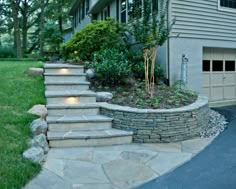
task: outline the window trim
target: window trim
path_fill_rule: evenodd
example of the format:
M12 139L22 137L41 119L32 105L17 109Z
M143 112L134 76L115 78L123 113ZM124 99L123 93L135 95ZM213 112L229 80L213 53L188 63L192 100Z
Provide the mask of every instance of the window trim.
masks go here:
M222 0L218 0L218 10L221 11L235 13L236 11L236 9L232 8L224 7L220 5L220 1Z

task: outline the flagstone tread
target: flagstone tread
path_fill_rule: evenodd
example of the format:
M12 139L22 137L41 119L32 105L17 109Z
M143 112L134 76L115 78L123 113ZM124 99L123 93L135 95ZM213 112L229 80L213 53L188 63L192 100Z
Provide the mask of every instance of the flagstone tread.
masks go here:
M44 76L64 76L62 77L69 76L86 76L86 74L84 73L70 73L66 74L56 73L44 73Z
M79 96L92 97L96 97L96 93L92 91L89 90L85 91L72 90L68 90L66 91L46 91L45 94L46 97L64 97Z
M133 132L119 130L117 129L109 129L100 131L102 130L97 131L95 130L91 131L91 130L78 131L60 132L52 132L50 131L46 134L48 134L48 140L64 140L73 139L77 140L82 139L93 139L108 138L119 137L128 136L132 136L133 134Z
M91 82L83 81L75 81L77 82L73 81L52 81L54 82L49 81L45 81L44 84L47 85L89 85L90 83Z
M46 106L48 110L49 109L86 109L93 108L97 108L101 107L97 104L95 103L92 103L88 104L82 104L74 105L58 104L48 105Z
M103 116L99 115L94 115L88 116L90 115L86 115L82 116L70 116L54 117L47 117L47 123L83 123L100 122L109 122L113 120L114 119Z
M52 69L57 68L84 68L84 66L78 65L64 64L44 64L44 68L47 69L54 68Z

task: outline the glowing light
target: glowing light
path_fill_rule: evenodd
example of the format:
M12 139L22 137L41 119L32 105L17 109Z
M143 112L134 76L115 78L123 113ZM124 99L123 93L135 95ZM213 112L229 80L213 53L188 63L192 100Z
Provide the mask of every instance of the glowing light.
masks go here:
M75 104L79 104L80 103L79 98L80 97L69 97L65 99L65 104L69 104L70 105Z
M61 70L60 68L60 73L63 74L68 74L69 72L69 70L64 68L62 68Z

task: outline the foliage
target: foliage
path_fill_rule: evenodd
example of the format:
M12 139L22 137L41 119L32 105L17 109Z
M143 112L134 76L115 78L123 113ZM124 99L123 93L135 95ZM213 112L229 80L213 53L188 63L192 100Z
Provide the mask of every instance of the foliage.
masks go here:
M122 48L124 44L123 43L121 39L121 35L122 27L112 19L107 19L109 20L101 21L95 21L91 23L84 27L81 31L77 33L67 42L63 45L62 46L62 54L63 54L65 58L73 58L77 56L82 60L90 60L93 58L93 54L98 51L102 49L111 48L109 47L118 48ZM75 52L79 53L77 54L73 53Z
M116 49L112 48L110 49L106 49L102 50L99 52L94 54L94 56L93 60L89 65L89 67L95 70L96 74L96 80L102 85L118 85L125 82L126 79L130 76L131 72L130 66L128 61L124 53Z
M0 58L12 58L16 57L16 55L14 49L9 47L4 47L0 46Z
M145 75L145 88L146 92L152 94L155 80L155 72L156 56L158 47L163 45L167 39L169 35L170 31L172 25L167 22L166 19L168 3L168 0L160 0L160 10L156 10L152 9L152 0L146 0L143 4L143 10L140 10L139 0L134 0L133 10L132 14L133 16L132 27L131 31L135 38L135 40L143 46L143 55ZM139 16L142 15L142 18Z
M59 48L61 43L62 43L63 39L62 35L57 25L53 23L49 23L51 24L46 24L45 27L44 35L45 39L45 44L47 47L47 51L50 52L59 52Z
M108 91L112 93L113 94L113 98L110 102L110 103L117 104L124 106L128 106L136 108L140 108L163 109L176 108L188 105L194 102L197 98L197 94L189 90L188 90L172 87L167 86L163 84L155 85L154 89L154 93L152 96L145 92L145 82L142 82L136 81L136 83L132 85L128 85L118 86L107 88L100 86L92 86L93 89L99 91Z
M139 50L133 51L135 50L129 50L125 51L131 65L131 68L133 75L136 79L143 80L145 79L145 72L144 59L142 53L141 54ZM159 81L157 80L159 79L163 80L164 78L164 72L160 64L155 64L155 81Z
M150 0L146 0L143 6L142 19L140 19L140 7L135 4L139 4L139 0L134 0L134 6L132 14L133 16L133 22L131 23L132 29L131 27L131 32L134 36L136 41L141 44L143 45L143 49L149 48L147 49L149 49L156 46L161 46L164 44L168 37L173 23L168 23L166 17L167 16L168 0L161 0L159 8L161 10L155 11L153 11L151 7L152 7L152 1Z
M140 61L138 62L134 64L133 63L131 68L133 73L133 74L136 79L144 80L145 78L145 70L144 63ZM155 81L157 82L159 80L163 80L164 78L164 74L163 70L160 65L161 64L156 64L155 67Z
M31 77L24 74L24 71L31 67L43 67L42 63L36 62L0 62L0 78L1 82L0 87L1 87L0 96L0 121L0 150L0 189L21 188L40 171L40 165L31 162L22 158L22 154L28 146L28 143L31 133L29 125L35 117L26 112L35 104L45 104L43 77Z
M44 39L47 38L44 26L49 23L53 23L57 26L57 30L50 30L51 32L55 31L57 33L53 34L53 38L57 35L59 31L62 36L64 24L70 24L70 17L68 13L71 7L72 0L9 0L0 0L0 35L0 42L1 44L3 36L7 34L15 39L10 41L12 46L14 42L14 47L19 57L21 57L22 51L24 56L27 54L34 52L38 53L40 49L40 54L43 54L43 50L49 50L43 48L48 46L48 43L52 44L53 42L55 45L55 40L48 42L47 40L44 46Z

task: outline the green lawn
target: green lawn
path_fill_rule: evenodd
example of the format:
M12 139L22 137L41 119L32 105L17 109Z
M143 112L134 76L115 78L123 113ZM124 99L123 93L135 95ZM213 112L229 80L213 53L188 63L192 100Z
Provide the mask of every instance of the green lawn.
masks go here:
M0 189L18 189L25 185L28 181L40 171L41 167L40 165L36 164L22 158L22 154L27 147L27 143L31 135L29 125L35 117L26 113L34 104L45 104L43 77L38 77L28 76L23 72L31 67L42 67L42 63L38 62L32 62L0 61Z

